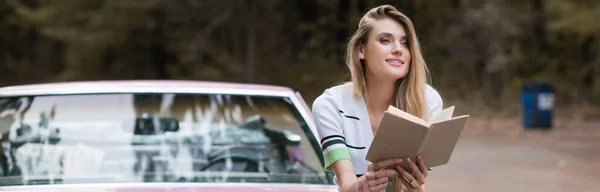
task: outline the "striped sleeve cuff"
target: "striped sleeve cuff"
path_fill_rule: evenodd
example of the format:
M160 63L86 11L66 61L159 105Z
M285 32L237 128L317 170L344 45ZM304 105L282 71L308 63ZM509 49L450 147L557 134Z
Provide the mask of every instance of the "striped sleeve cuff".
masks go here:
M351 159L350 155L346 147L342 148L337 148L325 153L324 157L325 163L325 170L329 171L333 171L331 167L332 164L337 161L343 159Z
M324 155L325 170L330 171L332 171L331 165L335 162L341 159L351 159L349 152L342 137L338 137L340 138L333 138L325 139L322 147Z

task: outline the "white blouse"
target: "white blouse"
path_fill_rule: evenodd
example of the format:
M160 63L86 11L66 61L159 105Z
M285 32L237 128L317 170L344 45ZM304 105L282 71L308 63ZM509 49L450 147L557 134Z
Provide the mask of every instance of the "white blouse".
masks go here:
M312 111L314 116L317 129L321 141L321 145L324 157L325 169L332 172L331 165L338 160L343 159L351 159L357 178L366 173L368 165L372 163L364 159L374 136L372 131L367 108L363 98L357 98L353 96L352 87L350 83L329 88L313 102ZM426 103L429 108L430 113L435 113L441 111L443 107L443 102L441 97L435 89L427 84L425 93ZM338 186L337 177L334 177L334 183Z

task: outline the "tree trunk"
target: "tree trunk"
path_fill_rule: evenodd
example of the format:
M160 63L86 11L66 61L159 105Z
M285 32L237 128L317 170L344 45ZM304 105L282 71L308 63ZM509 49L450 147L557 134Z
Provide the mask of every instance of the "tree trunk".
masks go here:
M248 9L249 13L248 16L247 31L248 29L247 38L246 60L247 64L247 82L252 83L256 83L256 37L257 39L256 30L257 26L256 25L256 7L252 1L248 1Z
M338 25L337 24L336 39L337 43L345 43L347 39L349 36L349 31L347 27L348 17L350 7L350 3L349 0L341 0L338 2L337 19L336 17Z
M149 51L151 55L151 62L155 70L156 74L155 74L158 79L169 79L169 76L167 72L167 65L169 60L169 56L165 48L166 47L165 42L165 38L163 33L162 26L164 22L164 17L165 17L163 12L158 10L152 10L151 13L152 16L157 25L152 31L152 35L154 39Z
M546 42L546 19L544 11L544 1L540 0L534 0L533 3L534 25L534 34L536 38L539 49L543 52L545 52L547 47Z

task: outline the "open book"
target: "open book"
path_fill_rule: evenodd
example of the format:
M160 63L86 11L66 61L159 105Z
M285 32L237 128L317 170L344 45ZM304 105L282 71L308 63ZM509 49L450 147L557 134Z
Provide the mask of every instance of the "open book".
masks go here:
M378 162L386 159L411 157L414 162L416 156L421 155L425 163L429 168L447 164L468 119L469 115L465 115L453 117L454 106L445 109L432 115L427 121L396 108L391 105L384 114L378 129L375 134L369 150L366 156L366 160L373 162ZM402 166L406 169L407 165L403 161Z

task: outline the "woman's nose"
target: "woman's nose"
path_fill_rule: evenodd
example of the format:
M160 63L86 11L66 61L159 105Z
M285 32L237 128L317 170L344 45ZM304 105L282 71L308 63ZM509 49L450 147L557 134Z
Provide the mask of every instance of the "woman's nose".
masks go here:
M395 45L392 51L392 54L397 55L402 55L401 46L403 45Z

